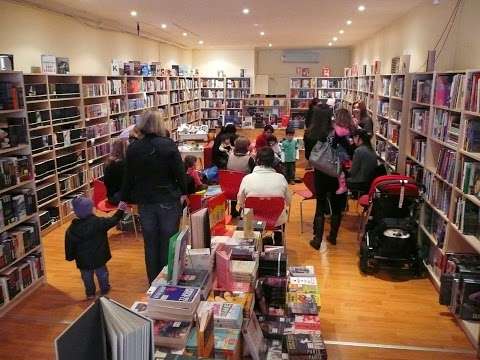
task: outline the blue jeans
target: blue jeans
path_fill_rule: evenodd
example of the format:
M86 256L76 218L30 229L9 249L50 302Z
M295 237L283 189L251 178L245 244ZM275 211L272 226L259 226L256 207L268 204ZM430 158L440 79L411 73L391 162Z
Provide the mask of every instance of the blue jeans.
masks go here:
M106 266L103 266L93 270L80 270L82 279L84 283L85 288L86 296L91 296L95 295L96 289L94 278L94 273L95 273L102 295L108 292L110 288L109 279L109 275L108 270Z
M150 284L156 278L168 261L168 255L169 241L170 237L178 231L182 212L180 202L173 203L139 204L139 214L143 232L145 252L145 261L148 279Z

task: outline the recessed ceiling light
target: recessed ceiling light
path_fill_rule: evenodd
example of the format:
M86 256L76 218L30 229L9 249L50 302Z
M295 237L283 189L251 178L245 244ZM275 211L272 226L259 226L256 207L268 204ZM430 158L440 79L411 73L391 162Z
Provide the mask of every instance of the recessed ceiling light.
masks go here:
M130 14L132 17L136 17L137 15L137 11L133 10L130 12Z
M272 47L273 46L271 42L270 44L269 42L268 47Z
M337 37L333 37L332 39L335 43L338 39Z
M344 30L342 28L340 31L339 29L339 34L344 34Z
M359 5L358 7L358 11L362 12L366 10L366 7L363 5Z
M203 45L204 43L204 41L203 40L199 40L198 43L199 45Z
M260 33L261 36L264 36L265 34L264 30L263 32L262 30Z
M167 25L165 24L161 24L161 28L164 29L168 28L167 27Z
M183 32L182 34L185 38L188 34L187 32Z
M347 20L346 23L348 26L352 24L352 20Z
M332 46L333 45L331 41L330 43L329 41L328 46Z
M244 15L245 13L245 15L250 13L250 10L248 8L244 8L242 11Z
M260 24L256 23L255 22L254 27L258 27L259 25Z

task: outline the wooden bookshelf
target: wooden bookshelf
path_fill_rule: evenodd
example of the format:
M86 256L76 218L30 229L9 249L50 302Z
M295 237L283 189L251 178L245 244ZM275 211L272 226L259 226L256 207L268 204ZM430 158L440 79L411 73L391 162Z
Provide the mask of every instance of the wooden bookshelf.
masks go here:
M0 193L2 204L2 222L0 226L2 240L0 244L1 249L0 264L0 292L0 317L17 305L22 300L26 298L37 288L44 283L46 278L39 219L39 212L36 191L31 143L30 119L27 111L29 105L43 109L48 89L43 82L44 78L39 77L34 80L38 82L39 94L34 94L26 92L22 73L13 71L0 71L0 121L2 129L8 133L9 145L2 144L0 159L2 163L2 185L0 189ZM48 113L43 120L43 129L36 132L50 132ZM8 172L10 167L16 168L15 174Z
M412 177L425 186L425 200L421 210L419 232L421 242L428 251L425 265L435 287L439 289L442 270L441 265L446 253L480 253L480 239L463 226L461 219L465 214L460 202L467 202L469 207L478 213L480 198L471 193L471 188L465 185L464 171L465 163L480 164L480 149L471 150L469 128L474 121L480 127L480 116L475 105L472 109L470 99L472 83L475 74L480 74L479 70L464 71L413 73L408 76L410 88L405 101L408 101L408 124L405 130L405 174ZM480 323L463 320L454 315L460 325L475 346L479 348ZM444 86L444 77L454 82L457 89L450 94L450 88L440 90L449 92L449 96L441 96L439 88Z
M248 77L201 77L200 80L201 113L202 123L209 125L210 130L228 123L233 123L240 128L244 118L244 114L242 106L242 101L250 96L251 88L251 79Z
M252 96L242 101L243 119L242 128L262 128L267 124L271 124L279 127L280 128L286 128L282 124L282 117L289 115L289 99L284 96L260 96L252 95Z

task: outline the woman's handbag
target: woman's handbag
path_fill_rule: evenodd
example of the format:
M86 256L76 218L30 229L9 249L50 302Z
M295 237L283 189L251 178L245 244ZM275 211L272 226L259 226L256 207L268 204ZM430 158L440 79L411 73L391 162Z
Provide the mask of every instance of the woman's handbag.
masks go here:
M317 141L311 152L309 159L309 162L313 168L327 175L332 177L336 177L340 174L341 168L337 149L333 147L333 143L334 139L332 135L327 137L326 141Z

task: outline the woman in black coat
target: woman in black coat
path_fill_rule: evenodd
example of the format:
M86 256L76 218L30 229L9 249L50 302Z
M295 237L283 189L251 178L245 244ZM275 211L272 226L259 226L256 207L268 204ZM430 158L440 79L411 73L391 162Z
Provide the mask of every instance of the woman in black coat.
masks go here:
M336 245L336 240L341 221L342 213L346 206L347 198L347 194L338 194L335 193L339 186L338 178L327 175L315 169L314 175L315 177L316 205L313 230L314 236L310 243L312 247L323 252L327 250L323 239L325 216L328 204L327 199L329 200L331 207L331 220L330 233L327 238L332 245ZM308 160L311 152L317 141L327 141L328 135L333 134L332 111L326 104L321 104L314 107L310 126L305 132L304 138L306 159ZM334 136L333 143L334 147L338 146L340 139Z

